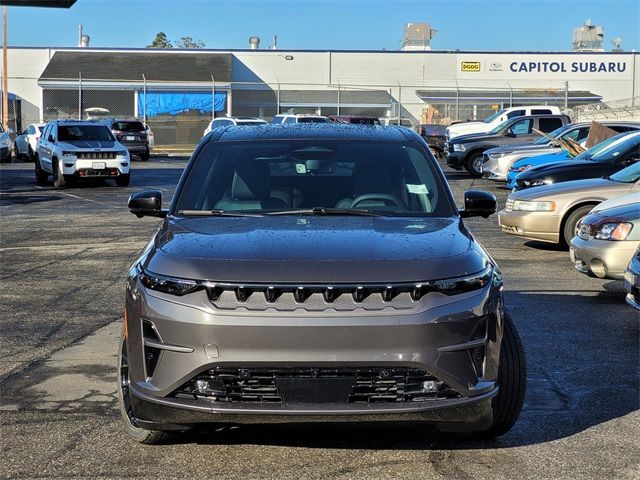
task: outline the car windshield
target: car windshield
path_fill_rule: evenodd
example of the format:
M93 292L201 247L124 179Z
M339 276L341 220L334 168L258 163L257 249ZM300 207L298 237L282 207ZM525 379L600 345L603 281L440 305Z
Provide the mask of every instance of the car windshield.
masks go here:
M259 125L266 124L266 122L261 120L237 120L236 123L236 125Z
M331 121L327 118L319 117L300 117L297 119L298 123L326 123Z
M632 150L638 150L638 146L640 145L640 132L634 132L636 133L613 137L615 140L613 141L599 152L591 156L590 160L596 162L606 162L611 161L622 155L626 154Z
M112 129L115 130L127 132L141 132L145 131L145 127L141 122L137 121L122 121L120 122L114 122L112 125Z
M495 119L499 117L505 110L503 109L504 110L499 110L495 112L495 113L491 115L482 122L486 123L490 123Z
M369 142L353 140L282 140L278 139L242 142L210 142L204 145L194 160L175 207L177 215L219 212L303 214L304 209L322 209L325 213L350 214L368 212L392 216L453 216L455 211L435 166L427 157L420 146L413 142Z
M609 176L608 179L619 182L626 183L633 183L640 180L640 161L633 164Z
M551 143L553 141L550 139L555 139L557 138L571 127L571 125L567 125L560 127L533 142L534 145L546 145Z
M60 125L58 128L58 141L114 141L111 131L104 125L74 125L66 126Z

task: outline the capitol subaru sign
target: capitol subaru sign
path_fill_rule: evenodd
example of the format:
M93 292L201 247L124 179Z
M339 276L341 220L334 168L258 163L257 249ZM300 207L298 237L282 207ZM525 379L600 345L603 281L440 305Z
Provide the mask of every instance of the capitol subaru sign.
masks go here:
M531 73L545 73L549 72L554 73L599 73L603 72L610 73L622 73L626 71L627 65L625 61L620 62L604 61L574 61L570 62L560 61L544 61L540 62L522 61L514 61L509 63L509 71L516 73L522 72Z

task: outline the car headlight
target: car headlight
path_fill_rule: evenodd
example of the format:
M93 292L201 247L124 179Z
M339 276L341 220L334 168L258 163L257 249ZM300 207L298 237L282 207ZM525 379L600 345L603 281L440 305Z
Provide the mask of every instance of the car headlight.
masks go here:
M117 151L115 152L117 156L126 156L128 155L128 151L127 150L123 150L121 151Z
M556 206L555 202L551 201L537 201L519 200L515 200L513 204L512 211L535 211L546 212L555 211Z
M493 266L489 265L482 271L476 274L465 277L461 277L434 281L430 283L431 288L446 295L454 295L471 291L483 288L492 281L497 282L501 284L502 278L498 271L498 277L494 278L494 270Z
M138 267L138 275L141 282L146 288L178 296L182 296L200 289L203 288L197 281L182 279L155 274L145 271L140 267Z
M532 166L531 164L528 164L517 167L512 167L511 170L513 172L522 172L532 168Z
M492 153L487 155L492 159L498 159L503 157L507 154L505 153Z
M465 145L456 143L456 144L453 145L453 150L461 152L466 151L466 147Z
M9 137L6 137L1 140L0 141L1 144L8 146L12 143L11 142Z
M593 238L604 240L615 240L617 241L626 239L631 231L633 227L633 223L624 222L606 223L601 225L597 230Z
M524 180L523 183L528 186L530 187L548 185L553 183L551 180L547 179L533 179L531 180Z
M76 156L76 154L75 152L67 151L63 151L62 154L62 156Z

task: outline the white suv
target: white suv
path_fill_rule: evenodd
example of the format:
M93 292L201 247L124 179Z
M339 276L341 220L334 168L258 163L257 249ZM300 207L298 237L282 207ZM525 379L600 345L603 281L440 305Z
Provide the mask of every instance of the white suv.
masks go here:
M41 185L46 183L50 174L53 176L53 183L55 187L63 187L66 183L81 179L102 179L113 178L118 186L128 186L130 179L130 158L128 150L116 140L107 126L103 122L86 121L56 120L49 123L45 126L37 146L37 156L35 160L35 173L36 183Z
M258 118L249 117L245 118L237 117L221 117L213 119L208 126L205 130L203 136L205 136L209 133L214 129L226 126L237 125L243 125L247 126L258 125L263 125L268 123L266 121Z
M282 124L293 123L331 123L331 120L327 117L318 115L308 114L298 114L288 113L286 114L279 114L274 117L271 123L273 124L277 124L284 123Z

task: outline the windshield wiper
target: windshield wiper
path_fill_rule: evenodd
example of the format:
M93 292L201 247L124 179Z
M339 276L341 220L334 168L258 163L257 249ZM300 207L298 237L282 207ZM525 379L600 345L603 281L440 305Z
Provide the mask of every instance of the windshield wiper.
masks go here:
M241 217L262 217L262 214L256 213L231 212L227 212L223 210L219 209L214 209L212 210L179 210L177 215L188 216L208 216Z
M386 216L382 213L379 213L364 209L338 208L314 207L313 208L305 209L278 210L274 211L264 212L265 215L315 215L322 216L333 215L356 216Z

